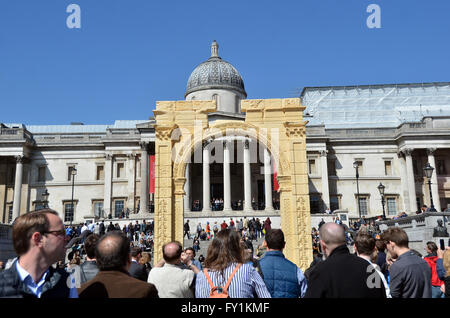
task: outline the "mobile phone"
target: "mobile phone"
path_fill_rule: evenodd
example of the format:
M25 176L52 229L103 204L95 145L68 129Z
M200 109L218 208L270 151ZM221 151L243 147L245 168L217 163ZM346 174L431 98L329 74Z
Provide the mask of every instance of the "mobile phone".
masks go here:
M440 239L440 248L441 250L445 250L445 246L444 239Z

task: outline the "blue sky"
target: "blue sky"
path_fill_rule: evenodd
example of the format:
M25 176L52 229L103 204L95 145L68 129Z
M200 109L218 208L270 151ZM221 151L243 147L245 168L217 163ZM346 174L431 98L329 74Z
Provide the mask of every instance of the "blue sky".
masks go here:
M117 119L148 119L158 100L183 100L188 76L195 67L209 57L211 40L218 40L220 56L235 66L242 75L249 98L273 98L296 97L305 86L356 85L450 81L450 1L383 0L298 0L294 1L240 0L215 1L211 0L39 0L0 0L0 122L33 125L82 123L89 124L111 124ZM66 8L73 2L81 7L81 29L68 29ZM381 29L369 29L365 22L370 15L365 9L373 3L381 7Z

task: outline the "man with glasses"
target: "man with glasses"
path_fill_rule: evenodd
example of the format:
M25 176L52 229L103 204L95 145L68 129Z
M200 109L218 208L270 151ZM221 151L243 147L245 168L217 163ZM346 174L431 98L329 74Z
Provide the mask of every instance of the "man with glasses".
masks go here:
M14 221L12 233L14 248L18 256L18 258L9 269L0 273L0 297L37 298L77 298L78 296L76 289L71 276L63 270L53 268L51 265L65 258L66 233L63 222L56 211L49 209L31 212L20 216Z

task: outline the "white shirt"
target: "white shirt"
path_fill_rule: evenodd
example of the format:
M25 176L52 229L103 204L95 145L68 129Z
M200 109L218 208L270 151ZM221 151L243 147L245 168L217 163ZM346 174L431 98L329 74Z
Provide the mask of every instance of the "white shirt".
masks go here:
M48 269L42 276L40 280L36 285L31 275L25 269L20 266L19 261L16 261L16 267L17 271L21 280L32 292L36 297L41 298L43 286L46 280L46 276L48 275L49 271ZM71 282L69 298L78 298L78 294L77 290L75 286L75 281L72 275L70 275L70 280Z
M148 282L154 284L158 291L159 298L194 298L194 292L191 288L194 281L195 275L193 271L189 269L183 269L179 266L166 263L163 267L154 267L150 272L148 278Z

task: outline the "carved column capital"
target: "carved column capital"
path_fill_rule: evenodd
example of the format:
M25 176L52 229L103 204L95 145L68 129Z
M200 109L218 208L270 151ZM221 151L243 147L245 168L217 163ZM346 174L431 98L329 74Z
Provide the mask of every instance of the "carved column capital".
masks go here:
M148 151L149 142L144 141L140 141L139 144L142 150Z
M426 151L427 149L427 154L430 155L434 155L434 153L436 150L436 148L427 148Z
M322 157L326 157L328 152L328 150L321 150L320 153L321 158Z
M111 153L106 153L105 155L105 159L108 160L112 160L113 156Z
M249 149L250 144L250 140L248 139L247 138L244 142L244 147L245 149Z
M406 148L401 151L403 152L405 156L411 156L413 151L414 151L414 148Z
M14 156L16 163L21 163L23 164L26 158L24 157L26 156L20 155L16 156Z

